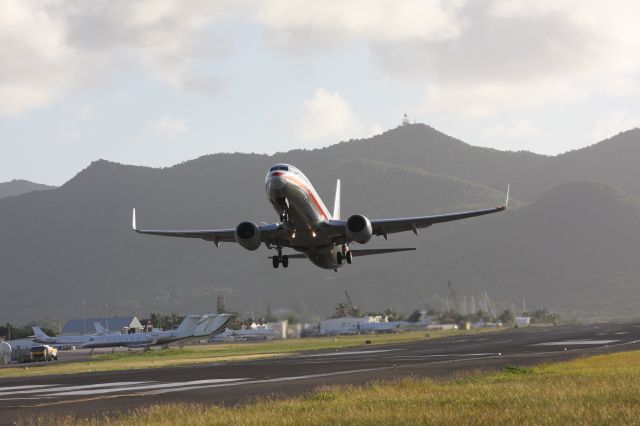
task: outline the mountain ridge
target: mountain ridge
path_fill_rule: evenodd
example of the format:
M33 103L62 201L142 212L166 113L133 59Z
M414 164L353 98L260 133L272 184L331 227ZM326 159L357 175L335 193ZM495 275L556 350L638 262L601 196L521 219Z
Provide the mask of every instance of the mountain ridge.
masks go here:
M449 278L474 288L484 288L512 302L529 293L531 302L571 311L578 302L588 305L587 301L566 296L582 285L584 294L594 298L598 287L616 289L610 301L627 292L626 304L640 301L635 291L640 275L634 265L605 256L606 251L584 252L597 258L591 264L608 266L597 259L608 259L611 267L596 272L571 257L571 242L564 241L561 253L537 239L555 236L541 231L544 219L560 207L551 203L536 214L535 204L545 206L545 194L562 184L585 179L612 180L627 197L636 197L635 170L594 170L592 156L547 157L530 153L508 153L469 145L420 124L385 131L385 137L337 144L327 148L272 154L212 154L164 168L125 165L104 160L95 161L59 188L0 200L0 275L7 284L0 309L9 321L31 320L42 312L60 319L79 315L80 300L102 308L106 302L121 314L141 313L136 310L211 311L217 293L226 295L229 304L242 311L259 311L270 300L274 307L289 307L308 317L320 317L331 310L345 288L360 295L362 305L412 310L418 297L430 298ZM433 226L419 235L392 235L389 242L374 240L371 247L416 246L421 250L413 254L363 258L336 273L320 270L305 262L293 263L287 271L273 270L266 258L271 253L263 248L253 254L232 243L217 249L208 242L143 236L131 232L131 208L137 207L139 226L150 228L192 228L231 227L244 220L276 222L277 218L265 198L263 182L267 168L280 161L294 163L309 177L325 202L332 200L337 176L342 179L343 215L362 213L372 218L427 214L494 206L503 202L506 185L511 183L512 210L490 217ZM633 158L640 133L631 131L609 141L607 157L599 160L608 167L622 155ZM597 198L597 185L586 191L586 211L597 210L598 203L611 204L616 212L621 209L616 198ZM561 268L563 255L601 281L581 276L582 284ZM585 215L584 222L595 229L611 226L606 217ZM506 235L520 235L508 252L497 242ZM596 243L579 236L588 233L587 226L572 228L580 245ZM548 293L554 273L567 283L556 285L561 297ZM544 283L540 291L530 277L514 284L519 271ZM612 237L600 235L609 252L616 253ZM592 310L609 316L614 308L595 304ZM502 277L502 258L509 259L510 275ZM628 248L635 251L635 233L629 232ZM525 232L509 222L516 213ZM555 267L547 272L534 268L539 263ZM619 215L619 221L633 229L634 223ZM580 186L568 186L568 191L580 192ZM529 241L537 242L529 251L524 249ZM512 256L522 252L522 261Z

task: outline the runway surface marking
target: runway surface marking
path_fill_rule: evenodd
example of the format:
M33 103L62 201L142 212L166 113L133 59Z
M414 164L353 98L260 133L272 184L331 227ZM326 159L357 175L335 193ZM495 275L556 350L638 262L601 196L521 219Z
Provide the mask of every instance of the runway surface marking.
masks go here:
M489 356L496 356L499 354L496 352L494 353L480 353L458 354L441 354L419 355L397 355L385 357L387 359L393 359L414 358L421 359L425 358L442 357L466 357Z
M88 385L76 386L66 386L54 384L50 385L45 385L49 387L44 389L40 386L36 389L21 390L8 392L0 392L0 396L22 394L28 394L46 392L58 392L72 390L99 388L114 386L119 386L134 385L143 383L145 382L123 382L105 383Z
M11 390L29 389L45 387L54 385L44 384L42 385L26 385L16 386L4 387L0 387L0 392L3 392Z
M236 378L232 379L211 379L182 382L158 383L143 385L104 389L69 391L57 393L55 396L83 396L96 395L119 392L125 392L147 390L171 388L177 388L198 386L243 381L248 379L246 378Z
M602 345L620 341L618 340L569 340L565 341L547 342L530 345L533 346L556 346L585 345Z
M85 396L111 394L125 392L151 390L166 388L199 385L217 383L223 383L231 381L237 381L248 380L245 378L239 378L235 379L213 379L166 383L150 382L116 382L99 384L82 386L72 386L50 385L58 387L33 389L33 390L8 393L4 393L14 397L0 398L3 401L34 399L50 399L73 396Z
M139 382L143 383L150 383L137 386L124 386L98 389L59 391L50 394L47 389L40 389L41 395L18 396L14 398L2 398L1 401L24 400L31 400L35 399L40 402L39 406L54 405L60 403L53 400L71 397L104 397L109 398L117 394L121 396L134 395L138 396L145 395L154 395L222 387L281 382L331 377L339 375L356 374L389 369L393 367L384 367L380 368L374 368L342 371L327 373L252 380L245 378L223 379L211 379L182 382L163 383L151 382ZM104 386L116 385L119 383L105 383ZM51 401L43 403L43 399ZM78 388L72 386L66 389Z
M302 355L298 357L300 358L323 357L331 356L354 355L372 354L377 353L397 351L402 349L380 349L382 350L377 350L355 351L348 351L329 353L314 354L306 355Z
M323 378L341 375L354 374L377 371L392 369L392 367L381 367L379 368L375 368L351 370L326 373L296 376L283 377L268 379L248 380L250 381L227 383L208 385L185 388L161 390L147 393L147 395L161 394L170 393L209 388L236 386L255 384L282 382L301 380L308 379Z

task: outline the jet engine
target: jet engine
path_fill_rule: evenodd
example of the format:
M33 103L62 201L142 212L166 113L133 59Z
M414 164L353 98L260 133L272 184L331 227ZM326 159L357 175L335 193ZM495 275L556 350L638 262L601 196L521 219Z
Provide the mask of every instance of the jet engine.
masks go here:
M260 230L257 225L251 222L242 222L236 227L235 232L235 236L236 242L246 249L252 251L258 249L262 241Z
M346 233L349 238L350 239L358 243L363 244L367 243L372 237L372 227L371 223L368 218L362 215L352 215L347 219L346 226Z

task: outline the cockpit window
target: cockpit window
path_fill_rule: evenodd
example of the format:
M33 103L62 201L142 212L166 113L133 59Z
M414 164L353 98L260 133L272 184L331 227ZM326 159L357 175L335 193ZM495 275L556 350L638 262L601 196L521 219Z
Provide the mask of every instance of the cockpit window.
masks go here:
M287 171L289 170L288 166L283 166L279 165L271 168L270 171L271 172L278 170Z

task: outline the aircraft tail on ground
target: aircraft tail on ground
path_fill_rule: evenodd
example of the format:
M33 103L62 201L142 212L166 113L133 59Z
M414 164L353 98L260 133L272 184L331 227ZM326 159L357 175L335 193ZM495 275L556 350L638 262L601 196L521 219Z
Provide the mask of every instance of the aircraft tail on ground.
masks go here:
M195 336L205 336L218 334L224 331L227 325L230 320L230 316L226 314L204 314L201 318L196 329Z
M195 333L198 322L201 317L200 315L187 315L182 322L175 331L176 336L190 336Z
M39 326L33 325L32 326L32 331L33 329L35 339L38 340L44 341L51 340L51 337L46 334Z

